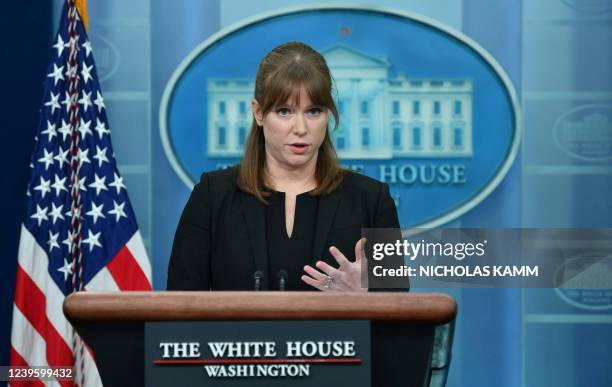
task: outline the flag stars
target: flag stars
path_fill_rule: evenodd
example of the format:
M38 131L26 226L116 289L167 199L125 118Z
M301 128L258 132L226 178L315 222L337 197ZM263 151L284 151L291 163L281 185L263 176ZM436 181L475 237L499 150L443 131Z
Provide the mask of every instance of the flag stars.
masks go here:
M82 177L81 179L78 179L75 185L78 190L87 191L86 185L85 182L86 177ZM70 216L72 216L71 214Z
M107 191L108 189L105 183L106 177L107 176L98 177L97 173L95 173L94 176L94 182L90 184L89 183L89 187L97 189L96 190L96 196L98 196L100 192L104 190Z
M48 119L47 122L47 128L43 131L41 131L41 134L46 134L48 137L47 141L49 142L51 141L53 137L57 136L57 133L56 126L53 122L53 125Z
M54 160L58 161L59 166L60 170L62 168L64 163L69 164L69 162L67 156L69 152L69 149L68 149L64 151L62 147L60 146L58 150L58 155L54 156Z
M65 105L66 113L68 113L70 104L71 103L70 94L67 92L69 91L66 91L64 92L65 96L61 103L63 105Z
M41 175L40 179L40 183L38 186L34 187L34 190L39 191L40 191L42 198L44 198L47 192L51 192L50 184L50 180L45 180Z
M85 111L92 105L91 98L91 92L87 92L87 94L84 90L82 93L82 97L80 98L78 102L83 105L83 110Z
M60 57L62 53L64 48L68 46L67 45L63 40L60 33L57 36L57 42L51 47L55 47L53 48L57 49L57 54L58 58Z
M44 153L43 157L39 158L37 161L45 164L45 171L47 170L49 166L53 165L53 158L54 160L53 152L49 152L45 149L43 149L43 153Z
M39 227L41 225L42 221L47 221L48 219L47 214L48 208L46 207L42 208L37 203L36 208L37 206L36 213L32 215L31 214L31 218L36 219Z
M67 136L70 137L71 133L71 131L69 123L62 119L62 126L57 130L62 136L62 141L65 141Z
M121 188L125 189L126 187L123 183L123 177L120 177L115 171L114 173L114 178L113 182L108 185L111 187L112 187L116 188L117 194L118 195L120 194L121 190Z
M100 167L102 166L103 162L107 162L108 163L109 161L106 154L107 150L107 147L100 149L97 144L96 147L96 155L93 156L94 159L98 160L99 166Z
M105 218L105 216L102 211L103 209L104 204L102 202L98 207L92 200L92 205L91 210L86 213L86 215L91 216L93 219L93 224L95 225L99 217L104 218Z
M85 85L90 80L94 78L91 75L91 71L93 67L93 65L87 66L84 62L83 67L81 70L81 75Z
M70 233L70 229L67 233L67 235L66 239L65 239L61 242L66 245L69 253L70 255L72 252L72 244L74 237L75 233L71 232Z
M64 216L61 211L62 211L64 205L63 204L58 207L53 203L52 204L51 202L52 208L49 214L52 218L52 222L54 226L57 220L58 219L65 220Z
M80 215L80 207L75 207L74 210L72 208L65 213L66 216L70 219L74 218L73 217L73 211L76 215L75 217L79 219L83 219L82 218Z
M102 246L99 241L100 235L101 237L101 232L96 233L94 234L89 228L88 233L88 238L83 240L83 243L85 243L89 245L89 249L90 253L92 251L94 247L99 247L101 248Z
M102 121L98 118L96 118L96 125L95 129L98 134L100 140L103 136L103 135L111 133L109 129L105 127L104 122Z
M64 274L64 281L68 281L67 280L70 275L72 275L73 269L73 264L68 262L66 258L64 258L64 265L57 269L60 272Z
M53 248L59 248L60 247L57 241L58 237L59 237L59 233L57 233L53 234L50 230L49 233L49 238L47 242L47 243L49 246L49 252L53 252Z
M83 119L83 120L80 121L80 124L78 130L81 134L81 138L84 142L86 140L87 134L93 135L93 133L90 127L91 125L91 120L87 121Z
M46 76L54 79L54 86L58 85L57 84L60 80L64 81L64 77L62 73L63 71L64 66L58 67L54 62L53 64L54 70Z
M113 200L113 206L114 206L113 210L108 211L108 214L116 216L115 217L115 222L119 222L120 218L123 217L127 218L127 216L124 209L126 203L124 202L120 204Z
M50 98L46 103L45 101L44 106L49 106L51 109L51 114L54 114L55 109L61 109L61 107L59 103L59 98L60 94L58 93L57 95L52 92L50 92Z
M57 174L54 177L54 182L51 186L55 189L55 196L59 196L62 190L64 191L68 191L66 187L65 186L66 177L61 178L60 180Z
M77 154L76 159L77 159L79 163L91 163L90 159L88 157L89 149L85 149L79 148L77 152Z
M82 44L82 48L84 48L86 52L86 57L89 57L90 53L91 55L92 49L91 42L88 40L87 40L83 43Z
M96 99L94 100L94 104L97 106L98 110L98 112L102 112L105 108L104 100L100 92L98 91L96 91Z

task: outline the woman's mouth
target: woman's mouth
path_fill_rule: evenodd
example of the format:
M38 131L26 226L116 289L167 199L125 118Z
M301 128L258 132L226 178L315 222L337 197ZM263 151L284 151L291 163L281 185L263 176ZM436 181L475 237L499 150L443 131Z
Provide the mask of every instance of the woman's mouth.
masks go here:
M306 152L308 150L309 146L308 144L304 143L291 143L293 144L289 144L289 147L292 152L296 154L302 154Z

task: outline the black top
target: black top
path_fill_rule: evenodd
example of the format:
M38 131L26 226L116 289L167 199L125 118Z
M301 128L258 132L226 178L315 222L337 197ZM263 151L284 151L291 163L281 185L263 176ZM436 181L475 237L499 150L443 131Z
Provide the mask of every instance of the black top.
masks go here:
M284 269L287 274L285 290L313 290L313 288L300 279L304 273L303 266L313 264L312 248L314 239L318 206L318 196L312 196L307 192L297 195L296 200L293 229L291 237L287 236L285 204L285 192L271 191L271 196L267 199L270 204L265 207L265 221L268 258L268 274L270 290L279 290L279 272Z
M261 291L276 286L277 278L270 278L268 247L265 216L266 205L254 196L241 190L237 185L238 167L204 173L195 187L183 212L175 236L168 269L168 290L254 290L254 272L262 271ZM349 171L343 171L343 183L332 193L319 195L311 253L312 263L319 259L335 267L339 266L327 249L334 245L350 260L354 260L354 246L361 236L361 228L400 228L395 206L387 185L363 175ZM301 232L304 222L300 205L298 209L296 235ZM404 264L403 257L398 257L395 267ZM414 207L425 203L413 203ZM298 275L294 281L301 280Z

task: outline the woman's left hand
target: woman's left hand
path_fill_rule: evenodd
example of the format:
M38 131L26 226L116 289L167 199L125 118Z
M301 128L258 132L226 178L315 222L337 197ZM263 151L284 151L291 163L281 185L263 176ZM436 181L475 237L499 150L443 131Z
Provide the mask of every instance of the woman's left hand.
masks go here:
M365 238L361 238L355 245L355 262L349 261L340 250L333 246L328 249L339 265L339 268L335 268L322 261L315 263L318 270L308 265L304 267L304 271L309 275L304 275L300 278L308 284L324 292L368 292L368 287L362 287L361 280L361 269L363 253L363 246L365 242Z

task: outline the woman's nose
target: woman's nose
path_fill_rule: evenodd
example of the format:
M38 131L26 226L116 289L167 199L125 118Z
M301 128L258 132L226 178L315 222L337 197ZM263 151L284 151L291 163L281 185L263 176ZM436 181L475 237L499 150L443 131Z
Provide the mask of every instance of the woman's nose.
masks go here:
M302 114L296 114L296 119L294 123L293 130L294 134L299 135L303 135L307 133L307 128L306 117Z

